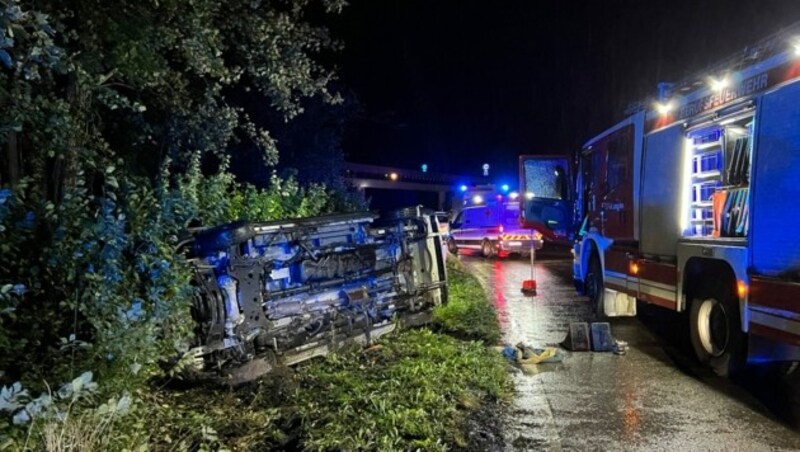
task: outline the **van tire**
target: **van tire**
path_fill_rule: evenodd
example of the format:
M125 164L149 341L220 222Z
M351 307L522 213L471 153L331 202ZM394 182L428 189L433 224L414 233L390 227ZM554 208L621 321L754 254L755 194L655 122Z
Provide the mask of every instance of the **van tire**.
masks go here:
M453 255L458 255L458 247L454 239L452 237L448 239L447 244L448 251Z
M482 255L486 258L493 258L496 254L495 247L492 242L488 239L484 239L481 244L481 249Z
M234 246L247 241L255 236L255 231L251 224L241 221L210 228L197 233L194 240L193 249L197 255L204 255L221 251L225 251Z
M702 288L692 295L689 319L689 333L692 346L699 361L709 367L717 375L723 377L730 377L745 367L746 335L742 332L738 301L732 291L724 281L712 286Z

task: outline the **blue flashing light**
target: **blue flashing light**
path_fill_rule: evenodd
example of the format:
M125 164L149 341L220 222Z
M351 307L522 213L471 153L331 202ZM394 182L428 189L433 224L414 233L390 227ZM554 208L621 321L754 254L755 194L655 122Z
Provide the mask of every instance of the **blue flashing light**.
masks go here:
M469 188L465 185L461 185L459 188L461 192L466 192L468 189Z
M508 192L508 191L510 188L508 184L504 184L501 186L501 190L504 192Z

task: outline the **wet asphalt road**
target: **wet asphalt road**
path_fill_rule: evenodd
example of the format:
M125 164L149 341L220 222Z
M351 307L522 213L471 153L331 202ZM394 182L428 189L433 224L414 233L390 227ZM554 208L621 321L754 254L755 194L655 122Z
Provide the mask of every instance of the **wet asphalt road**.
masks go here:
M754 396L752 388L745 388L713 375L698 366L686 353L659 334L660 316L639 312L643 320L632 318L611 319L612 335L630 344L628 355L618 356L611 353L567 352L563 363L530 365L513 376L518 393L506 419L505 442L508 450L594 450L735 451L800 450L800 434L789 428ZM536 347L563 341L569 322L591 320L588 300L576 295L571 280L571 262L568 257L554 256L538 259L536 269L538 295L531 299L520 293L521 281L530 277L530 262L520 259L492 260L469 256L459 257L484 284L497 310L506 342L513 344L523 341Z

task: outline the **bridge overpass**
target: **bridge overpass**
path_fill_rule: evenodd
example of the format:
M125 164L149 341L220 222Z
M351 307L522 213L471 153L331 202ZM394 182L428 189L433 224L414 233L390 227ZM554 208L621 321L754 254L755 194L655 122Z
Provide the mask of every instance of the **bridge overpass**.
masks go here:
M379 204L386 204L378 207L394 208L403 205L423 204L427 207L443 210L452 206L453 199L458 199L458 193L460 186L465 185L471 187L488 185L490 182L488 177L462 176L449 174L426 172L395 167L373 165L354 163L345 163L344 168L346 180L370 197Z

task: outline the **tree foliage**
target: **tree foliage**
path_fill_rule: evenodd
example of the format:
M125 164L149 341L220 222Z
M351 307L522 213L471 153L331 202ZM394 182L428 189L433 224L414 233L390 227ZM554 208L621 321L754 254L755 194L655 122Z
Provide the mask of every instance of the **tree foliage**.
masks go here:
M253 112L236 103L230 92L248 92L264 100L258 108L271 109L289 120L303 112L303 98L316 97L332 104L340 99L327 87L335 75L317 61L340 46L311 18L339 12L344 2L337 0L191 0L30 0L0 0L0 277L0 384L24 379L43 391L43 381L69 381L88 368L94 369L110 392L152 376L159 359L183 348L190 329L187 306L192 293L189 268L180 253L179 242L189 224L214 224L240 218L259 220L320 214L333 208L331 191L322 186L301 187L296 181L271 175L269 186L258 188L238 183L228 169L227 151L236 143L258 148L260 155L252 164L269 174L278 159L277 144L269 130L251 120ZM201 170L210 162L213 171Z

